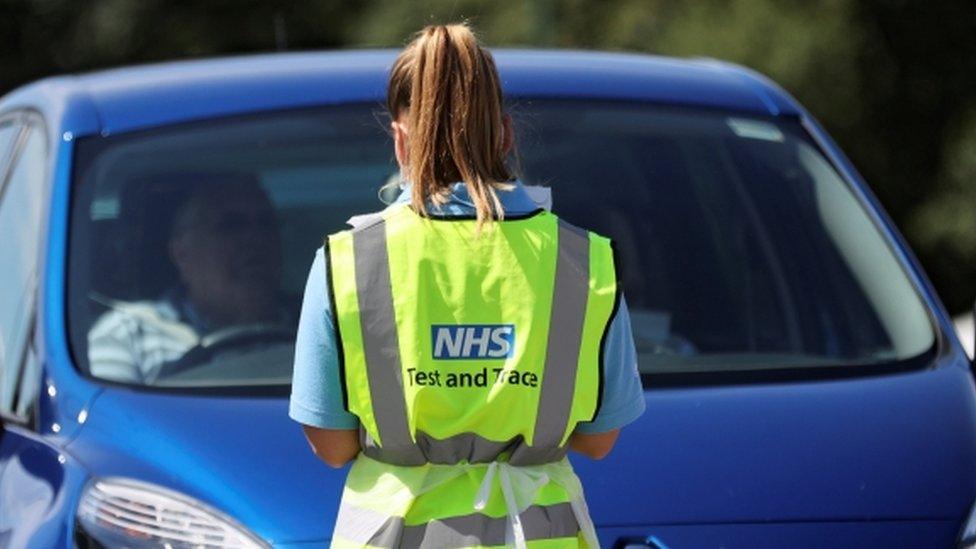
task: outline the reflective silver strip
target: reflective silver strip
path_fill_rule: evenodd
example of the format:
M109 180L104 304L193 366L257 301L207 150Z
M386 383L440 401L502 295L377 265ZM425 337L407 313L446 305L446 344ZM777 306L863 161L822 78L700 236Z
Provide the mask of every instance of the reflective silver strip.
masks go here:
M392 452L398 450L405 454L401 459L413 464L425 463L424 457L411 438L407 421L405 397L402 385L402 373L394 311L385 226L385 221L381 219L376 223L352 232L356 284L364 353L373 413L383 448Z
M463 433L444 439L437 439L419 430L416 434L417 445L428 463L441 464L454 464L464 461L471 463L487 463L497 460L498 456L506 452L510 454L508 462L516 466L536 465L558 461L566 455L567 447L534 447L526 445L523 437L519 436L507 441L493 441L473 433ZM415 465L416 453L408 448L395 448L379 447L365 431L360 429L360 443L363 453L367 456L378 461L399 465Z
M333 535L342 537L349 541L381 547L397 547L403 526L403 519L399 517L394 517L368 509L361 508L343 503L339 509Z
M383 548L427 549L432 548L505 545L508 516L495 518L479 513L433 520L425 524L405 526L403 517L389 516L379 524L383 516L375 511L361 509L343 504L340 509L334 534L352 542ZM579 526L571 505L567 502L546 506L532 505L519 515L527 541L573 537L578 536Z
M567 451L560 444L566 429L574 395L577 367L589 289L589 234L559 219L557 258L545 368L541 385L533 445L529 447L520 437L504 442L491 441L467 432L445 440L436 440L419 432L416 445L409 434L393 302L385 226L385 222L381 219L352 232L356 283L367 375L373 411L382 444L379 448L363 430L360 437L365 454L377 460L398 465L418 465L426 463L489 462L506 450L511 450L510 463L520 465L547 463L561 459Z
M587 232L559 219L558 234L558 246L554 288L545 364L534 433L533 447L559 447L566 430L574 395L577 370L589 290L589 236Z

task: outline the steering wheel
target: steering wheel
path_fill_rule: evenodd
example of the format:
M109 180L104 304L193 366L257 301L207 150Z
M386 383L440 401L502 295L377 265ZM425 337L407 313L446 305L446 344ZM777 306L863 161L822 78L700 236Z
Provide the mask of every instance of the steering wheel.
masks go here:
M226 350L237 347L245 347L254 345L281 342L294 342L295 336L295 331L275 324L257 323L224 328L206 335L196 345L185 352L180 358L163 364L157 372L155 379L169 377L205 363Z

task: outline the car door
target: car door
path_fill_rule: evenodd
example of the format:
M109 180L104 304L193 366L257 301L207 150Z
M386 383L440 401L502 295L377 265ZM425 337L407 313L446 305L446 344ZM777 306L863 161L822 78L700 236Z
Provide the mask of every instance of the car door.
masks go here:
M0 250L0 344L0 416L4 424L0 447L0 547L66 546L66 528L51 528L52 522L64 522L64 498L59 497L65 486L66 457L38 433L34 410L41 384L41 362L33 344L36 317L38 260L42 246L40 238L47 184L48 146L43 120L36 113L15 113L0 117L0 234L4 237Z

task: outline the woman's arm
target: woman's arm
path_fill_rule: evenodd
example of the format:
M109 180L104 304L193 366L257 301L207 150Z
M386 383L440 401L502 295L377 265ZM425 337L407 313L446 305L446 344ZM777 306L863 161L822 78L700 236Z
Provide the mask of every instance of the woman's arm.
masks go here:
M604 365L604 376L602 405L596 417L590 422L579 423L570 438L569 443L571 449L594 459L601 459L607 455L614 446L621 428L639 417L645 410L644 392L637 366L636 352L626 300L621 296L619 307L615 316L611 321L603 351Z
M321 247L316 253L308 278L296 340L292 387L288 416L302 425L303 431L315 454L330 466L341 467L356 455L359 448L357 434L359 422L357 417L346 410L343 402L338 352L337 335L332 322L331 305L326 290L328 282L323 250Z
M605 433L591 434L586 434L578 432L574 432L569 439L569 447L573 450L586 456L598 460L603 458L612 450L621 429L614 429Z
M303 431L316 456L333 468L340 468L357 456L360 449L358 434L358 430L343 430L325 429L303 424Z

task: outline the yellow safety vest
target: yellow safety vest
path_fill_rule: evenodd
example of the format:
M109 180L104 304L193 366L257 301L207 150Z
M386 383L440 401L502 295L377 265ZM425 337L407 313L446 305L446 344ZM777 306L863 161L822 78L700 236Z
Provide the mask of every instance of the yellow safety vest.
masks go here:
M405 205L388 208L374 222L329 236L325 246L347 409L359 417L362 452L348 473L332 547L561 547L596 544L579 483L566 458L568 439L578 423L592 420L598 410L602 387L602 341L617 303L617 277L610 240L570 225L545 210L491 224L476 236L475 221L469 218L426 219Z

